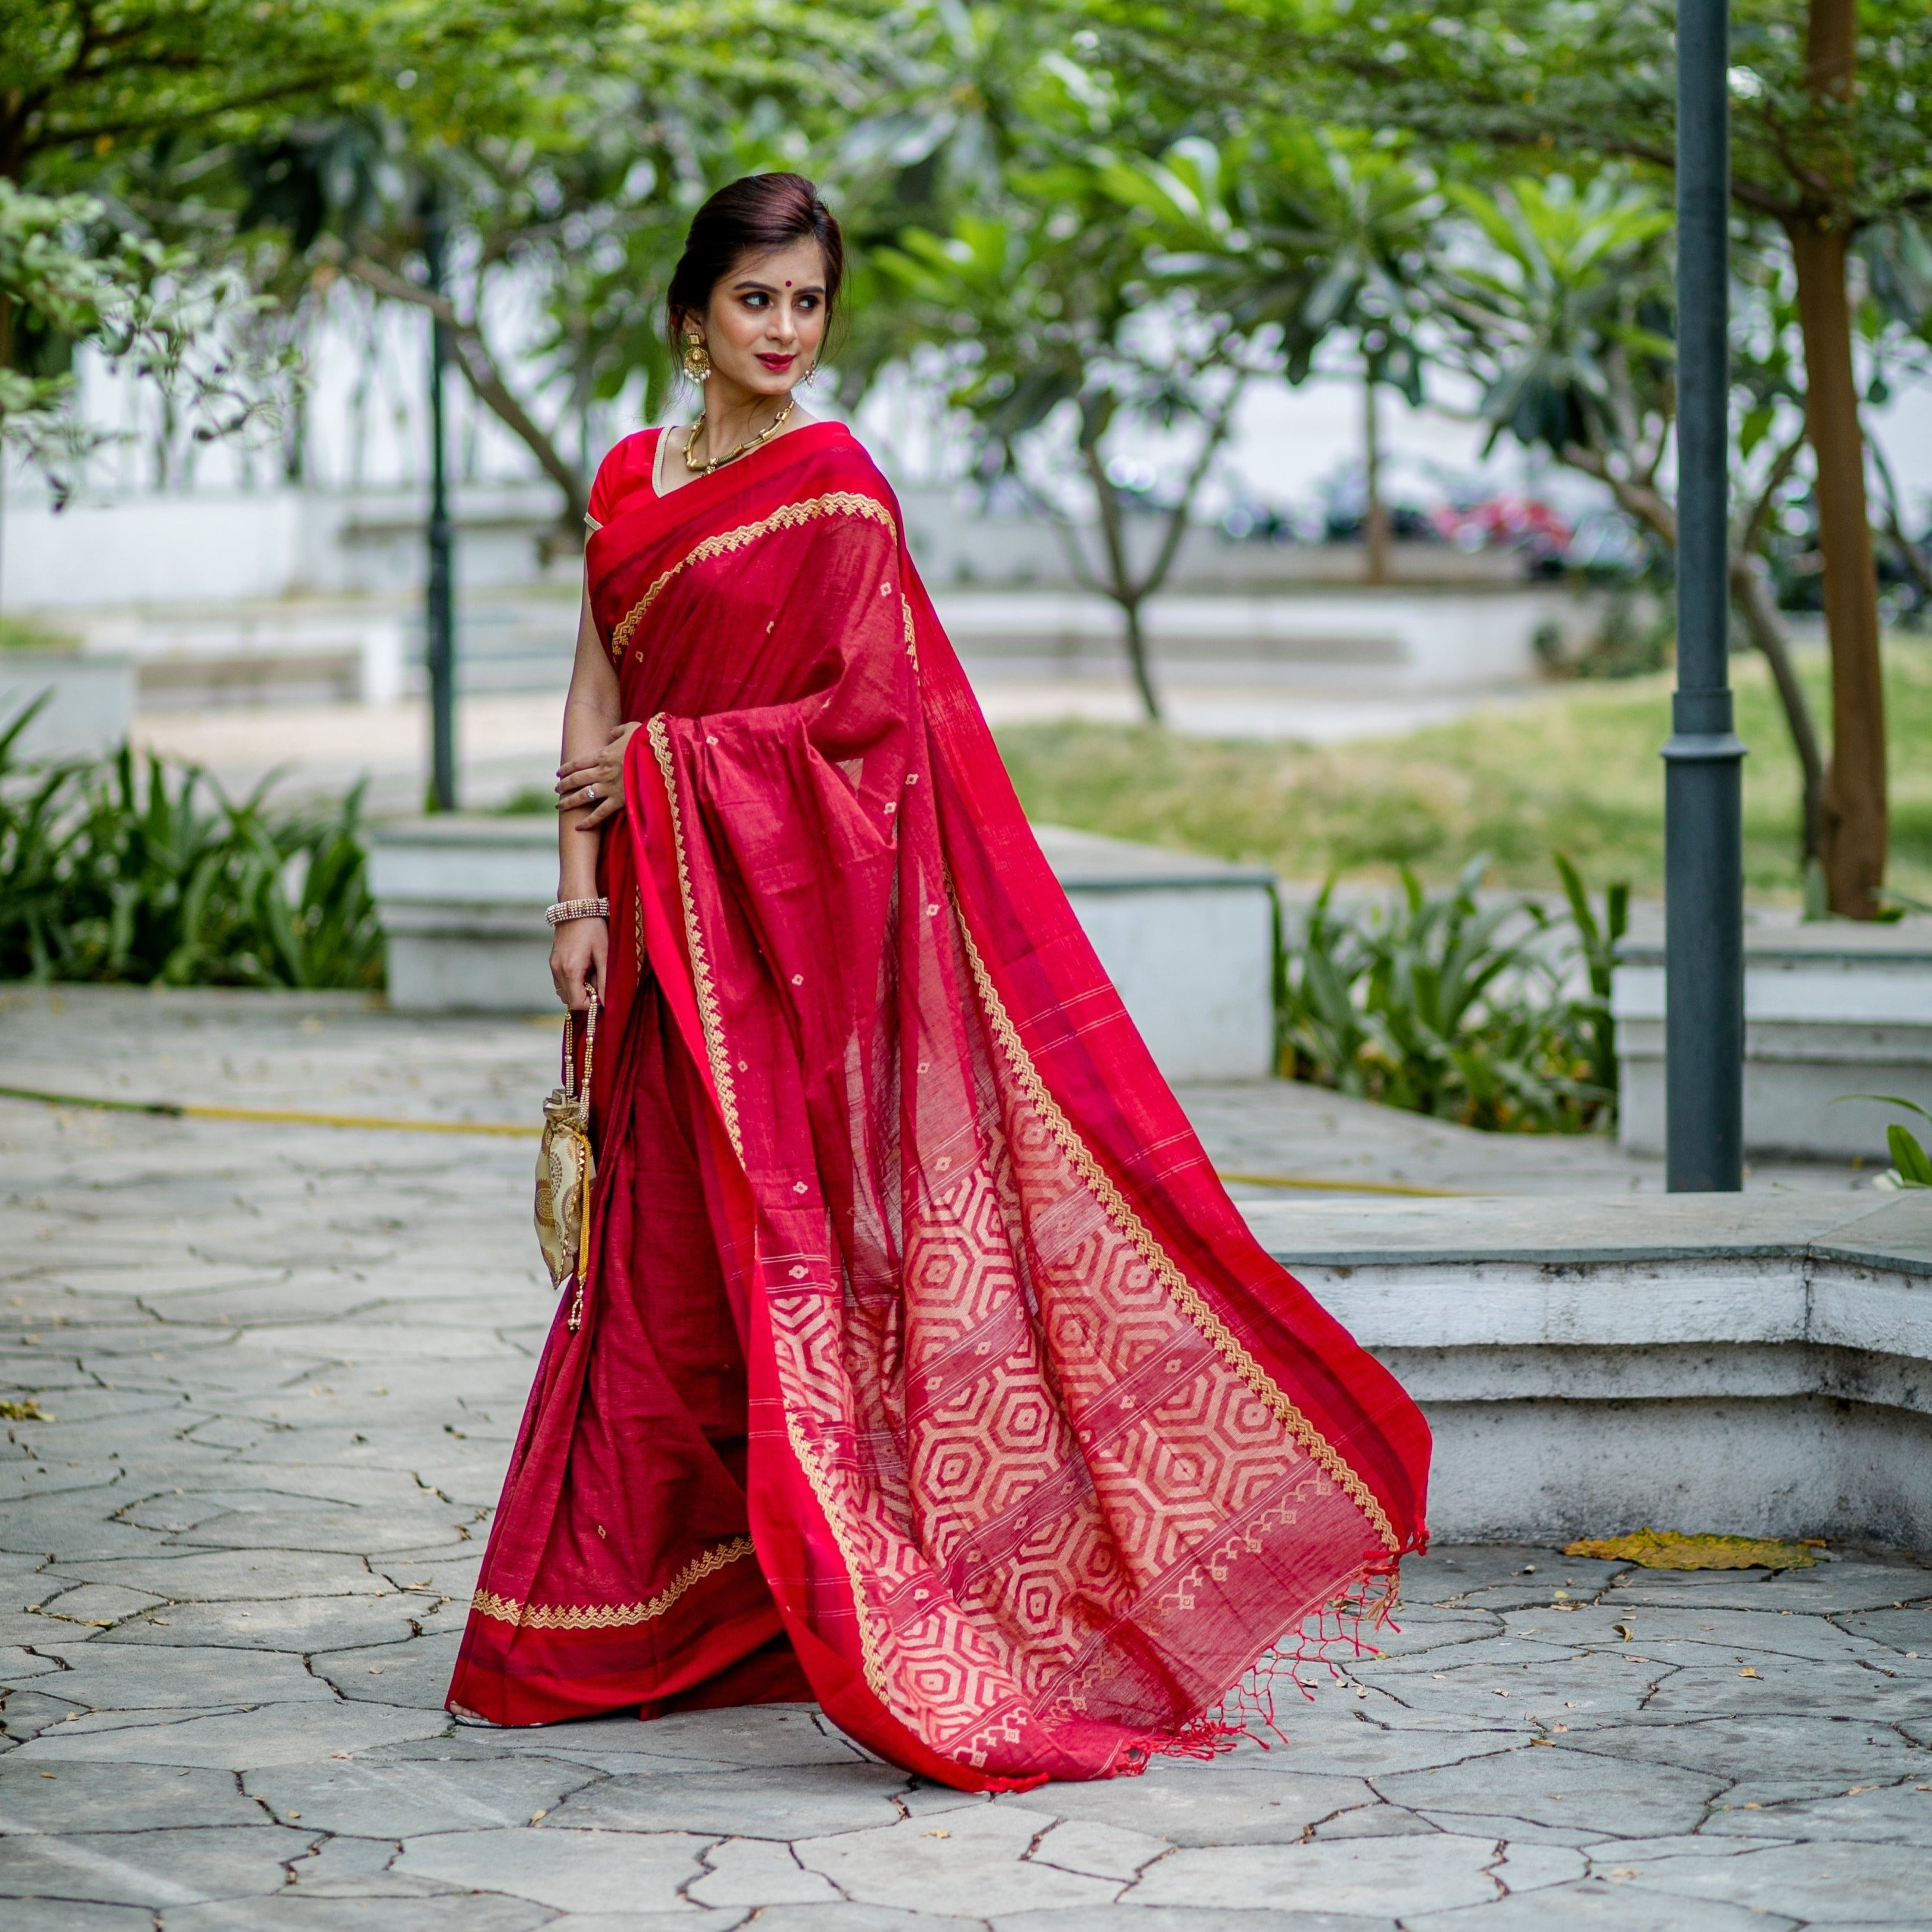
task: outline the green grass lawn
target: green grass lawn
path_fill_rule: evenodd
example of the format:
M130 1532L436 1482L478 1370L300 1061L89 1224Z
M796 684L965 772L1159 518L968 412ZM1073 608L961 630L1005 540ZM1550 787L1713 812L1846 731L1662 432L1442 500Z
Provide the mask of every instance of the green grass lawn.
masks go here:
M1660 896L1663 876L1663 770L1658 750L1669 733L1670 674L1611 682L1568 684L1521 706L1490 710L1396 738L1324 750L1288 744L1192 739L1151 728L1064 722L1001 730L998 740L1025 808L1034 818L1149 843L1270 864L1286 878L1388 878L1405 863L1427 879L1446 880L1479 852L1492 856L1491 884L1552 887L1552 851L1568 852L1594 884L1623 877L1645 896ZM1755 654L1732 658L1739 732L1750 748L1743 780L1746 886L1754 898L1796 902L1802 895L1796 854L1797 766L1768 675ZM1915 896L1932 897L1932 644L1914 640L1888 644L1886 658L1892 822L1890 883ZM1814 651L1800 662L1828 746L1830 709L1826 661Z

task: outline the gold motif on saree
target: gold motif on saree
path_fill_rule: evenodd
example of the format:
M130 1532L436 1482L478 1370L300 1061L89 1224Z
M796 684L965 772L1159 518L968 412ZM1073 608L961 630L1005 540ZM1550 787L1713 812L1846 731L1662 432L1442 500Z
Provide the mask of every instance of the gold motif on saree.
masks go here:
M1022 1088L1107 1214L1137 1249L1182 1311L1306 1451L1352 1499L1391 1552L1399 1551L1401 1540L1382 1505L1366 1484L1208 1306L1091 1154L1039 1073L991 980L970 927L956 908L959 932L982 1001L1000 1046Z

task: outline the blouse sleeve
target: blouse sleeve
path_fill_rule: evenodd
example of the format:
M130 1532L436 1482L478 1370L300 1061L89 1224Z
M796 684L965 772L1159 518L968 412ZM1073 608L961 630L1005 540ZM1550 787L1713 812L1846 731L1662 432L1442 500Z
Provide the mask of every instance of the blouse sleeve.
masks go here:
M659 430L646 430L625 437L614 446L601 463L590 491L586 520L591 530L600 529L632 494L650 487Z

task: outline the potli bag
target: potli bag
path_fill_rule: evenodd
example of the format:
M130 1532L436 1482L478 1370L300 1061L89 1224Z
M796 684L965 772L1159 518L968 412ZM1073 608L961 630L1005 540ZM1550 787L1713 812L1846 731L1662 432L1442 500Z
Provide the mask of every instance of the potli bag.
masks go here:
M562 1043L562 1084L548 1098L536 1178L535 1223L538 1240L555 1290L574 1279L575 1294L567 1324L574 1334L580 1326L584 1304L583 1267L588 1243L590 1198L596 1168L590 1138L589 1107L598 1004L593 994L588 1005L583 1077L580 1087L575 1078L573 1016L566 1011Z

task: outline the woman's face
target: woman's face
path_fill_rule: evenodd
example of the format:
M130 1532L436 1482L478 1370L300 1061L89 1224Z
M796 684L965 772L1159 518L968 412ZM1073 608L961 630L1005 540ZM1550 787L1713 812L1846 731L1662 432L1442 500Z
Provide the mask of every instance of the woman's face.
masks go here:
M730 383L754 394L777 397L787 394L816 364L825 333L827 308L823 254L816 242L805 238L778 252L742 259L716 284L700 330L714 370ZM682 334L693 332L688 320Z

